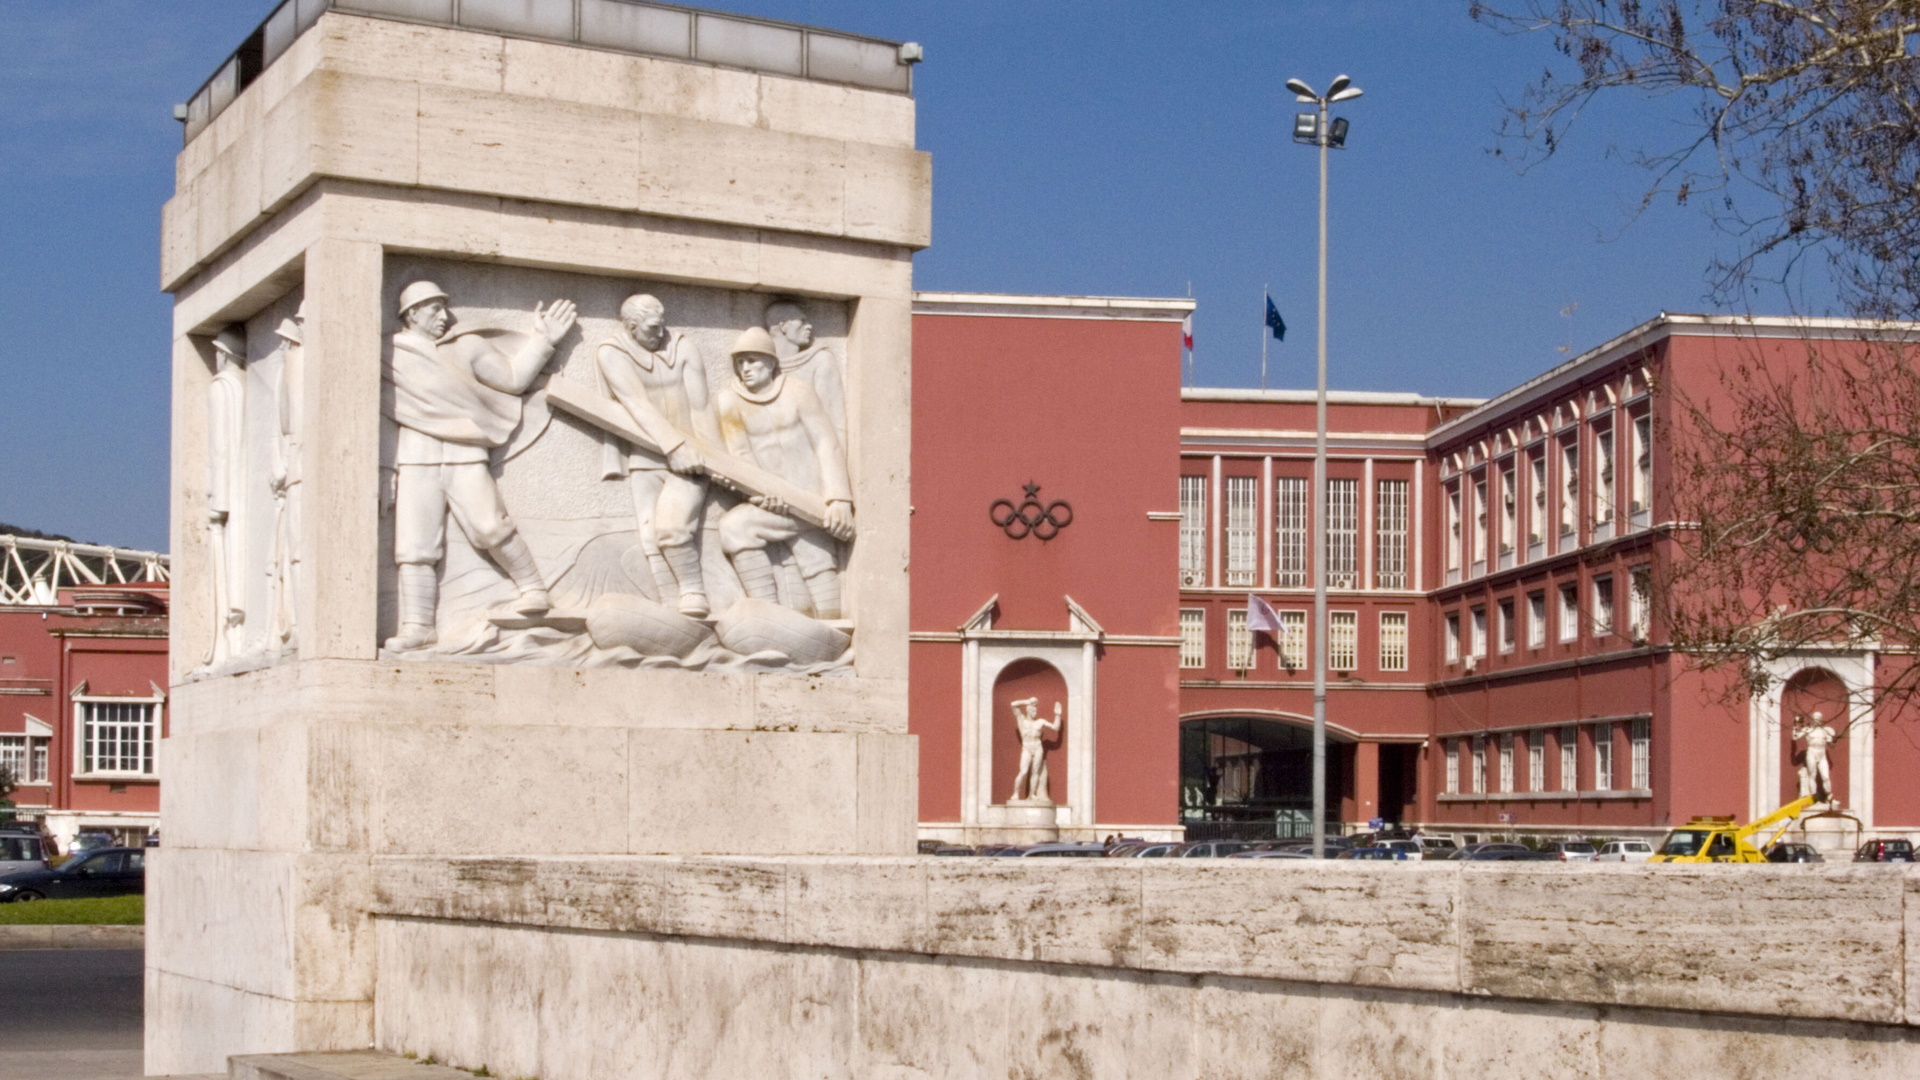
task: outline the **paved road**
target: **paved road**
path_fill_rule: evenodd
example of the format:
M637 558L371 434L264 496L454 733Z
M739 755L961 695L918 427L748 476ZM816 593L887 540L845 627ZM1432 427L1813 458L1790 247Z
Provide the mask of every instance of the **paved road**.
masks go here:
M128 1080L142 1076L142 950L96 950L0 951L0 1080Z

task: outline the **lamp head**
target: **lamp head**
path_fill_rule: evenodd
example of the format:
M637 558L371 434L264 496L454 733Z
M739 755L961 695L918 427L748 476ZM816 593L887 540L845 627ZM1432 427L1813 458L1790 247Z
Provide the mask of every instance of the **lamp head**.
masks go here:
M1335 77L1330 84L1328 92L1329 99L1333 98L1350 85L1351 80L1346 74L1340 74Z
M1329 102L1339 102L1346 101L1358 98L1362 96L1363 92L1360 88L1350 86L1330 96Z
M1293 138L1295 142L1310 143L1317 143L1319 132L1319 115L1314 112L1296 113L1293 129Z
M1286 80L1285 87L1293 92L1303 101L1318 101L1318 95L1306 84L1301 80L1295 78Z
M1346 141L1350 123L1343 117L1332 119L1328 126L1327 145L1331 148L1343 148Z

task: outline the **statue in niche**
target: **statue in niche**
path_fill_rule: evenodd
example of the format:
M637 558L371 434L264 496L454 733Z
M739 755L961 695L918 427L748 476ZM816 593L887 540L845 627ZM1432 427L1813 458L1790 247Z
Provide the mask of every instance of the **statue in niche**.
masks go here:
M246 343L244 335L233 328L218 333L213 342L215 372L209 388L207 426L209 443L206 486L210 576L213 583L215 622L209 662L218 665L240 653L245 613L244 545L239 525L239 508L244 504L245 466L245 383Z
M630 296L619 308L624 332L602 342L595 350L595 373L602 393L610 393L653 444L651 448L608 441L605 479L626 475L633 494L640 546L659 596L689 618L704 619L711 613L698 544L706 497L705 460L697 444L719 445L721 440L710 410L706 371L697 348L689 338L667 329L663 303L649 294Z
M1810 718L1796 716L1792 734L1794 740L1805 739L1806 745L1803 762L1798 772L1798 793L1800 797L1816 796L1819 802L1830 804L1834 801L1829 750L1838 737L1833 727L1826 723L1823 712L1815 710Z
M844 445L847 433L843 370L841 360L827 345L815 343L813 328L803 307L794 302L783 300L769 304L765 319L767 329L773 340L782 375L808 382L820 401Z
M282 651L295 647L297 577L301 560L298 547L302 505L302 478L300 433L304 345L305 306L304 301L291 318L283 320L274 334L281 339L279 376L274 395L277 413L277 436L272 442L270 486L275 502L273 548L268 574L272 582L273 608L272 632L274 644Z
M389 369L391 418L398 428L392 491L395 560L398 565L400 629L385 645L395 651L422 649L437 641L438 565L444 555L446 521L450 515L477 549L484 551L520 592L517 600L491 618L498 626L532 626L552 608L546 585L530 549L509 516L490 468L491 452L506 445L522 423L523 398L576 320L575 306L565 299L535 308L533 336L484 331L453 335L449 296L431 281L416 281L402 290L397 305L402 328L394 335Z
M1046 734L1060 732L1062 724L1062 703L1054 703L1053 719L1050 724L1039 716L1038 697L1012 702L1012 710L1021 746L1021 754L1010 804L1051 805L1049 777L1043 741Z
M749 599L779 603L771 545L785 544L807 588L806 604L789 604L822 620L837 620L842 612L837 543L853 537L853 506L844 450L834 426L812 385L782 375L773 339L767 331L756 327L743 332L730 350L735 378L719 393L714 413L727 451L808 492L820 495L827 506L819 528L798 519L785 501L771 494L757 494L726 511L718 522L722 548Z

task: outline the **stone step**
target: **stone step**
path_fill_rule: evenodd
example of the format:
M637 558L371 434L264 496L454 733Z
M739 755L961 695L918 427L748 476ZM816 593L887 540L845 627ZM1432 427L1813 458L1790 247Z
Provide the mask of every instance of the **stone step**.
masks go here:
M228 1080L473 1080L474 1073L383 1052L366 1050L337 1052L234 1056L229 1061Z

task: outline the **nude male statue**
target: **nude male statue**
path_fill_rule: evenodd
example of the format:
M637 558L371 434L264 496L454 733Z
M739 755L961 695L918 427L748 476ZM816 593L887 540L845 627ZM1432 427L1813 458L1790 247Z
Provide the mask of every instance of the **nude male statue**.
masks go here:
M1832 785L1829 749L1838 737L1834 729L1826 723L1822 712L1816 710L1809 718L1797 718L1792 732L1795 739L1806 738L1805 762L1799 773L1799 796L1804 797L1817 795L1822 802L1832 803L1834 795Z
M1037 697L1011 703L1021 746L1021 757L1011 798L1013 802L1050 802L1050 783L1043 742L1046 732L1059 732L1062 722L1062 704L1054 703L1054 716L1051 724L1039 718Z
M530 551L507 512L489 467L490 451L507 443L522 420L522 398L577 319L573 303L562 300L534 309L535 335L503 337L505 348L482 334L448 337L453 321L446 293L430 281L418 281L404 288L397 303L403 329L394 335L390 371L393 422L398 426L393 494L396 559L399 577L400 630L386 645L393 650L418 649L434 643L438 592L436 566L445 554L445 523L450 515L477 549L484 550L520 591L511 612L520 616L543 616L551 607L545 583Z
M207 511L211 573L214 584L216 620L210 662L219 663L238 653L245 614L244 550L238 525L239 510L243 503L246 471L245 434L245 379L246 343L243 334L229 328L214 338L215 374L209 387L208 408Z
M706 370L693 341L667 328L660 300L642 293L628 298L619 308L624 331L600 343L595 350L597 374L603 388L623 406L639 429L661 449L659 453L628 446L623 457L616 450L606 472L609 478L624 473L630 482L638 524L640 544L663 603L677 599L679 613L699 620L710 613L697 544L707 488L702 457L693 439L718 447L722 440L709 408Z
M767 547L786 542L806 584L816 618L839 619L841 596L835 541L850 540L854 534L853 506L844 450L832 421L811 386L781 374L773 340L767 331L753 326L741 334L730 350L735 377L717 396L715 416L727 451L823 497L827 504L825 529L815 528L789 515L785 504L773 497L757 496L728 510L718 522L722 548L749 598L778 602L775 572Z

